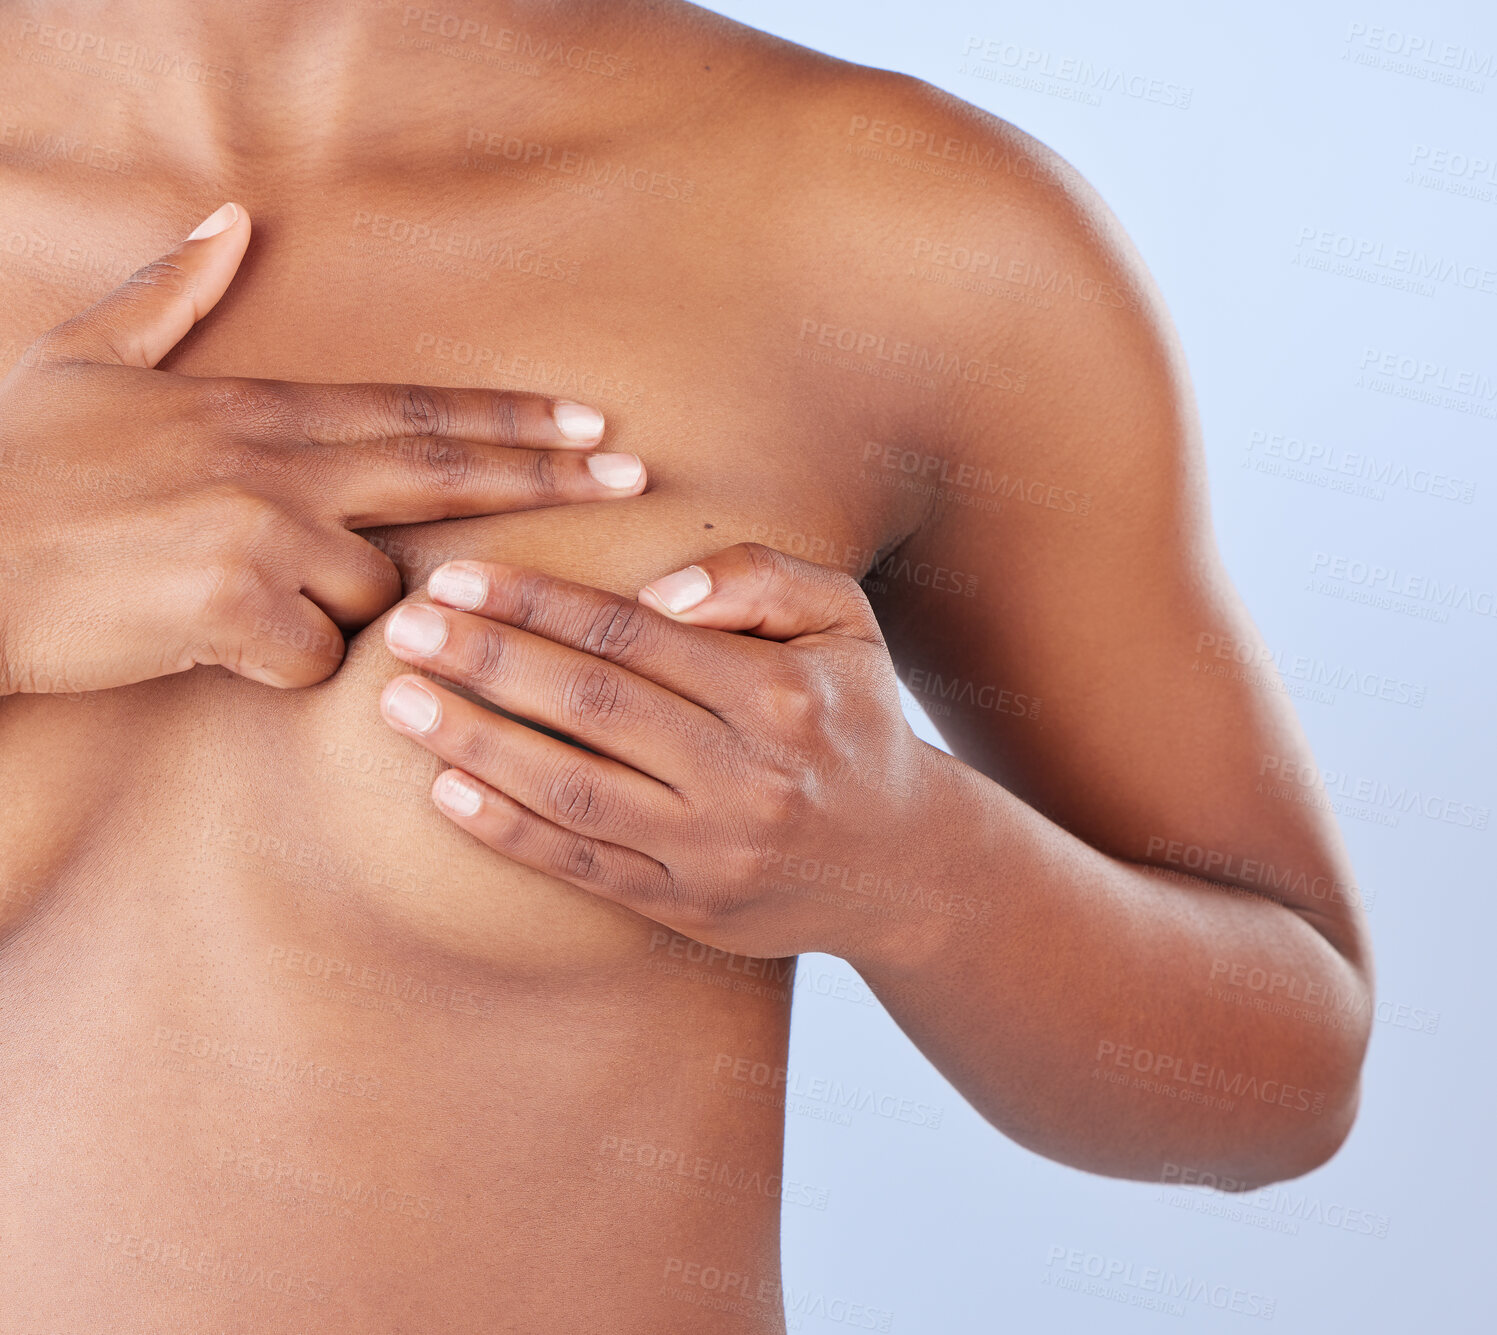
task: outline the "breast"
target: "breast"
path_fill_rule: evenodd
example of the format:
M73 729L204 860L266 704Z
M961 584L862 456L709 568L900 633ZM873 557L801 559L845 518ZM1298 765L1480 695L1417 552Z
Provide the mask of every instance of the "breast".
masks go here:
M371 534L416 589L439 562L458 556L506 560L632 596L647 581L737 541L760 540L860 573L890 532L890 493L857 480L865 430L788 360L782 340L702 332L708 301L677 284L679 301L643 300L651 276L611 263L602 238L568 242L590 267L585 291L526 275L498 275L483 286L340 252L337 227L295 219L261 228L275 245L255 252L223 304L167 363L184 374L235 374L326 381L393 380L519 388L595 402L609 418L607 446L640 453L651 473L650 492L633 500L388 529ZM289 914L329 946L361 936L515 979L637 968L654 927L631 913L502 859L438 816L428 795L439 762L386 727L376 712L380 689L397 670L377 623L354 636L344 666L326 684L299 692L277 692L212 668L78 700L8 700L0 710L0 753L36 756L40 767L22 782L13 768L8 847L41 849L37 866L8 866L7 920L36 913L49 881L145 879L164 901L221 918L225 932L256 931ZM79 824L75 838L47 833Z

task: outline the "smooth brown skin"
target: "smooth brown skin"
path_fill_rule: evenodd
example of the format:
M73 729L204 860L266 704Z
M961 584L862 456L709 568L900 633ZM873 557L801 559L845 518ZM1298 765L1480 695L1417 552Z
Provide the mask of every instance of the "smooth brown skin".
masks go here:
M894 664L973 684L937 721L963 765L905 739L884 665L851 589L838 585L848 626L797 659L823 688L852 653L865 679L806 717L785 766L811 785L812 841L770 827L752 766L711 836L768 848L762 881L677 832L690 929L745 949L830 948L854 962L911 1037L1000 1130L1039 1152L1094 1171L1155 1179L1168 1163L1256 1182L1306 1171L1330 1155L1351 1127L1369 1014L1370 960L1347 863L1332 820L1312 802L1283 800L1266 780L1311 760L1285 699L1240 677L1203 672L1202 634L1257 643L1213 551L1195 414L1179 346L1143 266L1085 183L1021 133L907 79L839 64L679 5L489 4L475 18L631 61L620 78L454 41L453 56L400 43L404 7L156 4L6 12L3 118L129 155L128 175L17 151L0 158L0 235L36 238L29 261L0 243L0 354L10 361L228 198L244 203L257 238L221 306L165 362L177 373L295 380L485 384L595 402L610 419L603 448L640 454L652 483L637 499L413 526L376 535L415 593L445 560L496 561L616 595L581 642L595 650L645 583L750 539L808 551L856 576L881 552L909 558L867 584ZM375 623L325 684L282 691L209 667L100 694L0 701L0 1082L4 1335L39 1329L686 1331L777 1328L778 1188L681 1191L681 1175L642 1168L637 1141L739 1183L777 1172L783 1104L739 1071L784 1065L789 998L742 959L685 963L649 917L491 851L430 802L443 762L381 720L380 693L402 670ZM734 692L739 756L769 755L783 725L749 709L791 649L757 634L819 578L804 571L760 589L726 580L721 624L751 633L668 666L673 696ZM146 89L74 73L23 18L194 55L223 87L162 74ZM470 127L693 183L689 199L613 183L588 194L558 168L463 167ZM1190 1091L1193 1065L1318 1096L1319 1114L1241 1094L1227 1111L1106 1079L1128 1048L1170 1055L1162 1086ZM931 280L922 238L1101 283L1118 301ZM1221 960L1332 988L1350 1001L1341 1027L1210 995ZM575 284L372 236L376 214L547 253ZM904 165L866 134L880 120L1008 160L954 179ZM818 346L821 324L1013 371L978 382ZM954 480L940 496L905 490L868 441L934 457ZM1159 868L1172 840L1226 855L1244 891ZM867 874L927 892L876 913L854 887ZM989 494L962 465L1027 483L996 512L962 502ZM851 869L847 882L806 885L785 861L802 854ZM756 905L742 939L700 903ZM433 989L391 1009L379 970ZM699 1278L703 1264L735 1272L725 1309ZM344 1203L317 1170L380 1187ZM574 649L543 633L514 666ZM642 726L648 773L672 734ZM1068 491L1092 497L1085 516L1043 503ZM475 370L443 338L497 351ZM21 490L58 484L12 468ZM586 610L583 591L546 604Z

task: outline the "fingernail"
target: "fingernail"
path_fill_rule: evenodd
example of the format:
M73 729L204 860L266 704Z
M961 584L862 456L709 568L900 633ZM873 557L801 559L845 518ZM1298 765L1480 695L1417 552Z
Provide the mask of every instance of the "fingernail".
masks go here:
M221 233L233 225L237 220L239 211L234 203L225 203L195 228L186 239L191 240L205 239Z
M440 648L447 638L448 628L446 618L433 608L419 604L400 607L393 615L386 628L387 643L392 647L423 655L430 655Z
M468 817L475 815L483 806L483 797L479 791L455 773L447 772L440 776L435 787L434 796L439 805L457 815Z
M411 682L402 682L386 703L386 713L395 721L417 732L425 733L434 726L439 715L438 702L431 693Z
M567 440L578 443L591 443L600 440L604 431L605 419L599 411L586 405L570 402L558 402L553 405L553 418L559 433Z
M672 613L679 614L697 606L712 590L711 580L706 573L695 565L661 578L646 587Z
M487 591L486 578L478 571L462 564L447 564L437 569L430 577L428 583L428 592L433 599L461 610L472 610L480 606L485 599Z
M604 486L616 490L628 490L636 486L643 472L643 464L637 455L623 453L590 454L586 460L587 467L594 477Z

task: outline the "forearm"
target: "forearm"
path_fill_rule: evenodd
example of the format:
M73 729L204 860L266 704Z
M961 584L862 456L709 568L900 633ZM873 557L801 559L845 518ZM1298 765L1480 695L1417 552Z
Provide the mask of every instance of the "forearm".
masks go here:
M899 874L927 893L903 895L897 919L867 933L846 953L912 1040L993 1124L1030 1149L1082 1168L1115 1176L1157 1180L1169 1165L1209 1170L1247 1185L1306 1172L1333 1153L1353 1121L1371 1008L1370 988L1347 943L1336 944L1299 912L1258 894L1128 863L1104 855L1041 816L973 769L933 752L932 806L950 837L937 839L927 814L902 842L913 854Z

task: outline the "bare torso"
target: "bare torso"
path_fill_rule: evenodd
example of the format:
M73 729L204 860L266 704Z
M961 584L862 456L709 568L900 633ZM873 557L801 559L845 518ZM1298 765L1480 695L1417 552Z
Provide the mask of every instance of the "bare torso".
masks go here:
M373 626L354 638L346 665L322 687L284 693L211 669L81 698L9 698L0 705L0 1228L5 1276L0 1331L643 1331L778 1328L779 1173L790 978L788 963L711 959L644 919L502 860L439 817L427 797L438 763L379 721L378 690L397 669ZM279 78L272 61L231 91L163 72L147 88L113 85L70 66L63 39L6 19L2 120L28 129L0 150L0 361L101 294L223 198L247 204L258 238L229 297L168 364L185 373L527 387L596 404L609 415L609 445L644 457L653 485L640 500L386 531L380 538L411 586L449 555L494 556L624 592L719 547L753 537L859 572L919 523L917 502L863 474L865 442L908 438L925 392L813 358L807 322L884 335L878 276L840 250L846 219L822 218L800 198L855 171L835 99L815 91L830 67L711 29L600 32L579 40L581 67L537 66L496 35L443 40L397 6L328 92L326 134L234 138L234 107L268 118ZM57 15L58 29L128 38L122 18ZM47 132L102 146L105 158L30 152ZM750 134L804 86L807 124ZM181 115L181 138L160 136L163 107ZM738 1276L704 1284L702 1266Z

